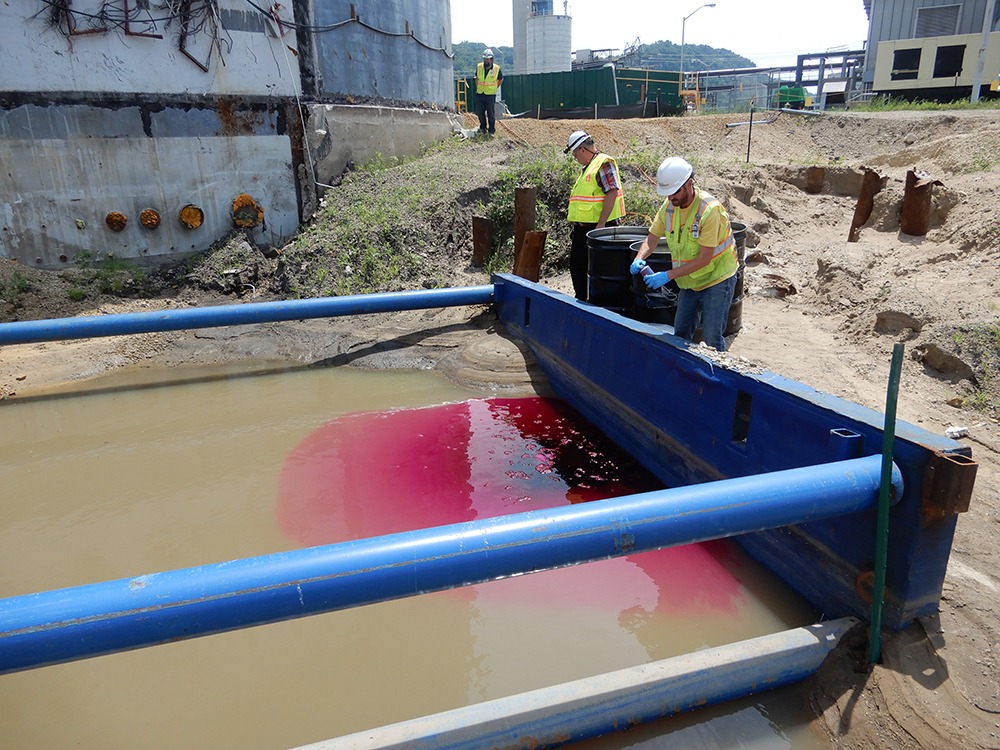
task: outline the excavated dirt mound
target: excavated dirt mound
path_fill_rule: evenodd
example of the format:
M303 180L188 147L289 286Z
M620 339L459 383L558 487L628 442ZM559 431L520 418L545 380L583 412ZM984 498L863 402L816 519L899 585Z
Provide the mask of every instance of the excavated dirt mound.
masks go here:
M893 344L907 347L899 394L898 417L938 433L961 427L980 467L970 511L960 517L939 614L884 642L884 663L868 673L849 643L813 682L814 705L823 713L816 726L845 748L1000 748L1000 672L998 665L1000 578L1000 429L996 420L1000 394L1000 111L756 115L751 131L746 114L621 121L500 121L497 138L423 157L440 160L440 173L461 175L467 196L485 195L509 154L520 149L561 147L572 129L588 129L601 149L615 155L638 151L688 157L696 166L698 183L724 200L733 218L748 225L743 325L730 344L731 354L762 368L882 411ZM159 334L0 348L0 398L17 398L59 382L91 377L118 367L219 361L238 357L374 367L432 367L473 388L519 392L541 387L531 356L496 331L489 310L456 308L334 321L315 321L181 334ZM174 278L157 299L67 299L73 281L0 261L0 319L26 319L280 298L278 260L265 258L237 241L205 278ZM471 219L475 201L455 205L439 245L418 249L435 267L434 277L456 286L487 281L454 258L471 256ZM899 217L906 171L915 168L935 178L928 234L918 237L901 234ZM855 243L847 241L865 168L878 172L884 184ZM563 292L570 288L566 274L541 279ZM626 194L643 173L623 168Z

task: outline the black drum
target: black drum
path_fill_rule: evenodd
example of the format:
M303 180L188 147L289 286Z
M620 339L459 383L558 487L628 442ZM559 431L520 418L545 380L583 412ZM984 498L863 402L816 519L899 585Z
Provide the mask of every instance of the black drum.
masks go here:
M627 315L632 310L630 265L635 253L629 250L632 244L645 238L649 232L645 227L633 226L617 226L591 230L587 233L588 245L588 299L593 304Z

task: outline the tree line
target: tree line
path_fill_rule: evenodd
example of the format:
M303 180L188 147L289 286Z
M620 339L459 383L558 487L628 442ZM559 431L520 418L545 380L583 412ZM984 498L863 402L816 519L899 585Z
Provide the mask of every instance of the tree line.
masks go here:
M684 69L688 71L715 70L734 68L757 67L753 61L724 48L715 48L708 45L697 45L687 44L684 48ZM648 44L641 44L629 52L629 56L620 61L620 66L657 70L680 70L680 45L669 41L658 41ZM453 44L454 62L454 72L456 76L474 76L477 64L482 61L482 52L489 44L464 41ZM505 75L511 72L513 65L513 48L508 46L490 46L494 54L494 59Z

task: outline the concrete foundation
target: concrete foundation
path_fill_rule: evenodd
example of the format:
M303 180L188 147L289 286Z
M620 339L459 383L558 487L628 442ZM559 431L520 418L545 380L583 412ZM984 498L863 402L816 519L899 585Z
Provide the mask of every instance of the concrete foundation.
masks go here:
M250 8L241 0L218 0L218 16L204 16L207 6L184 4L168 19L139 11L118 17L98 0L83 0L45 14L32 5L0 4L0 206L0 256L39 268L59 269L84 258L156 261L205 250L238 226L263 248L285 244L317 207L317 195L346 168L376 157L408 157L452 132L444 107L453 101L449 3L445 0L407 0L397 3L296 0L267 12Z

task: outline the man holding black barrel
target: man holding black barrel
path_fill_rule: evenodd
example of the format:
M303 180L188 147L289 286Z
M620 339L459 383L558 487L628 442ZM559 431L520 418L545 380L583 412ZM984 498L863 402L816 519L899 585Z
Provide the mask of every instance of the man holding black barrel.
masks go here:
M735 242L728 213L717 199L694 184L694 168L681 157L669 157L660 164L657 174L657 194L667 197L654 218L652 225L630 268L632 274L643 274L646 285L652 289L660 289L672 280L680 287L674 324L675 335L692 341L701 314L702 341L720 351L726 350L724 334L737 278L738 262ZM645 274L646 260L664 236L671 255L671 270Z

